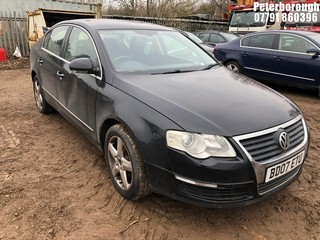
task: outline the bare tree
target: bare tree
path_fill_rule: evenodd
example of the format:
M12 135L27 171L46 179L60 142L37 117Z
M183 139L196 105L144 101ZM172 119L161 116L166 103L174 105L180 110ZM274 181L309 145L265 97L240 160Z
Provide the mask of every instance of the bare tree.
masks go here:
M183 17L191 15L198 13L210 13L210 15L213 15L215 6L215 0L210 0L203 3L196 0L110 0L110 6L107 7L107 14L115 14L137 16L141 16L160 17L158 18L167 17ZM208 10L205 12L198 12L204 9ZM200 7L203 5L205 7Z

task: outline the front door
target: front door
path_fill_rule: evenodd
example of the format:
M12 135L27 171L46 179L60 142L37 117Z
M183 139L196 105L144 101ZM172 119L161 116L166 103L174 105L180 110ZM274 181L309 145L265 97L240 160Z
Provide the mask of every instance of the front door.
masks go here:
M276 46L277 39L277 35L273 34L258 34L243 39L241 42L241 58L243 63L244 69L244 73L249 76L253 78L264 80L270 80L275 76L271 72L273 68L274 64L274 51L277 45Z
M65 60L62 67L62 72L64 76L60 91L63 95L61 98L62 104L65 106L66 110L72 121L93 138L95 137L95 122L96 92L102 76L100 63L97 52L92 39L89 33L83 29L78 27L73 27L66 44L65 53L63 57ZM71 61L77 58L84 58L82 57L88 58L92 61L93 68L92 72L74 72L70 70L69 65Z
M303 85L313 87L318 87L320 82L320 60L319 56L310 55L306 53L308 49L312 48L317 49L315 45L307 39L293 34L280 34L280 37L278 51L275 51L275 55L274 58L278 60L275 64L277 75L277 79L284 81L288 84Z

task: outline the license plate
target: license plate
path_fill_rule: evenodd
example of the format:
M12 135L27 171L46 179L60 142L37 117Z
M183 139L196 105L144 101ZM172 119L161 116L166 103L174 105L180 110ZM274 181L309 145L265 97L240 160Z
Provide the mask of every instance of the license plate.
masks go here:
M266 174L265 182L268 182L275 179L280 177L285 174L291 171L299 166L303 163L304 154L304 150L297 155L285 161L273 166L268 168Z

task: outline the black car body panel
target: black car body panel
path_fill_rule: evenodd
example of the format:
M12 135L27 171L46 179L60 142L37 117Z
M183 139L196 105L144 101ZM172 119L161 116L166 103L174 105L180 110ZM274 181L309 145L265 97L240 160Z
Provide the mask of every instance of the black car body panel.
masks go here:
M142 101L163 114L187 131L203 133L212 133L227 136L233 136L245 133L254 132L266 128L275 126L299 115L299 111L294 109L291 101L283 98L279 99L274 97L275 92L263 85L244 77L227 71L220 65L210 70L197 72L167 75L165 79L159 75L143 76L115 75L114 85L126 92L130 92L132 96ZM238 92L239 87L245 92ZM218 100L224 98L224 103ZM214 111L208 111L208 109L214 109Z
M120 123L126 128L136 142L144 163L144 169L152 190L182 201L209 207L222 207L241 206L258 201L284 188L298 177L302 168L302 164L277 179L265 184L268 168L290 160L302 152L302 160L306 157L309 144L309 136L306 124L298 107L288 99L259 83L246 77L235 74L219 64L212 65L211 69L203 70L206 66L186 72L175 72L163 74L120 72L113 63L110 55L103 45L103 40L97 32L101 29L141 30L146 29L166 31L175 31L158 25L110 20L73 20L59 23L51 29L68 26L59 55L46 50L44 39L40 40L33 48L30 56L32 77L37 76L42 84L44 97L46 101L81 131L98 147L104 150L106 133L111 126ZM211 156L204 159L193 157L188 153L168 146L167 133L172 131L223 136L233 149L236 157L223 157ZM94 52L97 56L95 73L71 71L67 53L69 49L67 42L75 29L81 30L94 44ZM272 150L264 149L272 157L259 162L251 156L250 147L246 147L242 141L253 141L257 145L257 138L264 140L265 136L271 136ZM281 150L278 145L278 133L286 130L296 145L287 150ZM207 58L208 54L197 45L195 51L201 51ZM49 37L53 30L50 30L43 38ZM216 61L210 56L211 61Z

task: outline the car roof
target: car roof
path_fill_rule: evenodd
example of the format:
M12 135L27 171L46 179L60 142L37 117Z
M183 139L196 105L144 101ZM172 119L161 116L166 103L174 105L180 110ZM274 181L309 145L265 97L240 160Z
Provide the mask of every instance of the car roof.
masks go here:
M308 31L304 31L290 30L266 30L264 31L256 32L244 35L242 38L248 36L259 34L278 33L279 34L288 33L302 36L315 35L320 34L318 33Z
M73 24L77 25L98 30L99 29L139 29L158 30L176 31L174 29L162 26L155 24L143 22L126 20L106 19L78 19L74 20L71 20L63 21L57 24Z

